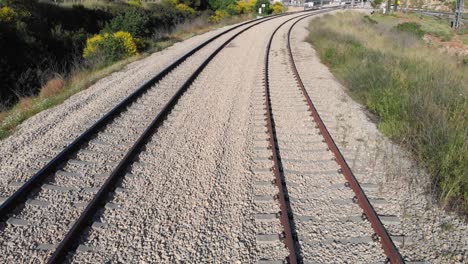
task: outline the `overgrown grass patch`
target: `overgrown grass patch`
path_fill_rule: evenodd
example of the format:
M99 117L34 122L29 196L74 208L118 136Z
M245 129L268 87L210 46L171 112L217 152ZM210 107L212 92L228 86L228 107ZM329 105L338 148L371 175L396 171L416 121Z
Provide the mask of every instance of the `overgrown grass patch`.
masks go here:
M421 38L424 36L425 32L421 29L421 25L417 23L413 22L403 22L405 23L398 24L396 27L396 29L403 32L407 32L411 34L413 34Z
M444 41L448 41L453 38L454 34L450 26L450 22L449 20L437 18L432 16L419 14L415 13L394 13L390 16L381 14L376 14L372 16L378 23L389 25L396 26L401 23L417 24L422 33L426 33L439 38Z
M400 13L399 17L408 18L420 24L423 31L434 36L439 37L443 40L446 41L450 40L454 34L450 26L450 20L440 19L432 16L416 14L417 13L402 14Z
M23 98L9 110L0 112L0 140L10 135L16 128L20 124L27 119L42 111L60 104L70 97L78 92L83 90L90 86L100 79L112 73L121 69L126 65L141 58L141 56L135 56L133 57L116 63L108 67L97 70L79 70L72 74L68 80L64 81L62 88L51 91L51 86L45 86L43 88L38 96ZM57 85L56 83L48 85Z
M378 23L371 23L359 13L345 12L315 20L311 23L309 40L316 48L324 63L328 65L337 78L348 88L351 96L363 104L373 113L379 117L378 128L387 136L411 150L415 157L425 166L432 177L434 185L439 192L442 204L459 208L459 212L468 213L468 130L467 105L468 87L468 67L458 62L456 58L439 53L436 49L430 47L416 35L394 29L402 21L390 22L386 17L384 23L380 23L379 15L370 18Z

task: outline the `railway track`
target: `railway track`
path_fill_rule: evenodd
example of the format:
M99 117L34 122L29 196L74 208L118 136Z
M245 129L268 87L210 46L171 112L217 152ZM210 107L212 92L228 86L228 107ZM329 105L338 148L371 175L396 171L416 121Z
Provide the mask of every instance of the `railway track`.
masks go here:
M111 208L116 205L108 202L113 193L123 191L116 187L125 175L130 165L134 163L139 152L143 149L149 138L161 125L179 99L208 64L225 46L242 33L257 25L277 17L270 17L247 22L227 30L204 42L173 63L156 76L144 84L64 148L55 152L59 153L49 160L45 160L43 168L38 168L30 179L24 183L0 205L0 219L4 222L1 227L2 231L1 242L28 245L24 253L32 252L38 259L45 260L49 263L59 263L65 260L68 254L76 249L82 236L90 225L99 225L92 218L104 208ZM33 229L34 236L25 237L16 235L24 233L24 229ZM32 223L29 219L39 219Z
M253 170L264 178L254 183L256 190L264 189L253 199L259 204L255 218L263 227L263 231L257 235L260 263L283 263L286 258L289 263L318 262L332 262L338 258L367 262L371 260L384 262L388 259L393 263L403 263L402 259L392 240L321 120L310 99L295 66L290 40L291 30L300 20L326 11L297 15L278 26L269 39L265 60L265 89L260 99L266 106L266 115L261 105L259 135L265 135L264 127L266 122L268 141L263 140L258 147L263 154L267 153L268 157L260 157L256 162L264 167ZM105 208L111 209L117 205L110 202L113 194L126 191L118 187L123 178L133 176L126 174L151 137L161 126L179 99L213 58L235 38L252 27L275 18L264 18L236 26L206 41L179 59L138 89L71 143L37 170L32 178L15 191L0 207L0 217L3 222L0 243L26 243L36 257L49 263L60 263L81 246L80 241L87 233L90 226L97 227L103 224L94 219ZM30 237L21 236L26 227L36 232ZM315 210L314 205L328 206L329 210ZM354 235L343 235L345 228ZM33 223L27 219L42 219ZM273 179L271 173L271 162L273 162ZM288 31L284 31L288 22L290 26Z
M271 36L265 53L264 91L258 95L263 104L257 108L257 151L256 166L253 170L256 178L255 184L257 208L256 221L265 226L262 233L257 235L257 242L267 248L261 255L261 263L283 263L285 258L289 263L313 263L334 262L338 259L362 263L405 263L381 219L387 216L378 215L328 131L309 96L298 72L291 47L291 31L298 22L310 16L306 15L300 18L292 18L279 25ZM280 241L288 249L280 254L271 254L273 248L277 248ZM268 138L264 144L265 131ZM275 177L270 177L272 170Z

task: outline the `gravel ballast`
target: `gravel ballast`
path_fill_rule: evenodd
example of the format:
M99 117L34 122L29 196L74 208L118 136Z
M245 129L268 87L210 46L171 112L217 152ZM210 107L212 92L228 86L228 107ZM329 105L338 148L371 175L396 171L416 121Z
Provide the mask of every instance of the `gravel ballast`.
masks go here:
M361 219L362 210L352 200L354 193L351 189L345 186L345 177L337 171L341 168L333 159L333 154L327 150L327 146L314 122L294 77L287 47L287 31L295 21L290 21L280 28L274 37L270 52L269 82L272 111L283 171L293 216L292 221L297 234L300 259L306 263L347 263L372 263L385 261L385 256L380 244L372 239L373 231L369 222Z
M260 236L262 227L257 227L253 210L255 197L253 193L251 164L253 143L250 108L252 91L263 88L258 86L266 40L276 25L286 18L280 18L255 27L239 36L210 63L179 102L163 126L152 138L145 151L140 154L139 161L134 165L122 184L123 192L116 193L111 202L118 207L105 209L97 222L102 223L94 226L82 243L82 248L91 250L79 250L73 258L73 262L109 261L122 262L142 261L151 262L168 262L187 261L195 263L254 263L261 258L281 254L283 246L278 239L271 241L269 237ZM281 229L277 224L277 234Z
M31 177L33 172L47 161L62 148L70 142L139 86L154 76L171 63L199 44L213 36L231 27L229 26L197 36L176 44L160 52L155 53L144 59L130 64L124 69L100 80L86 90L75 95L59 106L42 112L29 119L19 126L13 135L4 140L0 141L0 170L1 174L0 181L0 198L8 195L13 191L8 186L17 182L23 181Z
M105 206L95 217L94 223L82 237L77 251L69 255L68 261L75 263L284 263L288 252L280 238L282 231L279 219L278 189L275 184L265 119L263 75L266 44L271 34L277 26L291 17L286 16L257 25L236 38L211 61L182 97L162 125L153 135ZM406 260L442 263L466 261L468 228L461 220L442 211L432 204L425 191L428 177L417 168L406 153L382 136L361 106L351 100L346 91L319 60L312 47L304 41L311 18L298 23L292 33L292 48L301 77L321 116ZM372 230L369 223L361 218L362 211L352 200L354 194L345 184L344 179L314 124L292 75L286 48L286 33L292 22L288 22L276 34L270 56L270 78L272 106L281 158L302 257L306 263L366 263L383 262L385 257L379 243L371 240ZM141 132L185 79L214 49L240 29L236 29L204 48L154 87L94 138L32 197L22 210L1 227L0 244L0 262L44 262L95 192ZM8 196L68 143L137 87L196 45L220 32L223 28L189 39L127 66L124 70L113 74L54 108L41 113L23 123L15 134L0 143L0 197Z
M428 175L412 161L410 154L387 139L377 129L376 124L372 120L372 116L360 105L352 100L343 86L335 79L326 66L321 63L319 58L312 46L304 41L308 34L307 26L312 19L306 19L297 24L292 33L292 49L299 72L309 94L324 122L360 183L367 183L362 186L370 198L378 198L372 202L378 214L393 216L382 219L390 234L398 236L394 239L406 261L418 261L434 263L462 263L467 261L468 243L468 226L464 221L455 215L442 211L432 199L430 191L430 180Z
M0 238L2 242L0 249L5 260L24 261L32 259L45 260L47 256L62 239L70 226L78 216L123 155L151 120L193 71L223 42L242 28L240 28L223 36L211 43L179 66L154 87L144 96L132 105L93 139L85 149L81 150L59 171L47 180L45 184L37 194L31 197L25 208L14 215L8 220ZM7 196L29 177L21 173L13 179L15 184L2 185L2 196ZM23 164L31 174L46 163L49 157L43 155L41 159L32 159L30 163ZM59 152L60 147L55 147L53 153ZM15 141L15 136L8 140ZM109 208L116 207L111 204ZM18 135L23 135L20 130Z

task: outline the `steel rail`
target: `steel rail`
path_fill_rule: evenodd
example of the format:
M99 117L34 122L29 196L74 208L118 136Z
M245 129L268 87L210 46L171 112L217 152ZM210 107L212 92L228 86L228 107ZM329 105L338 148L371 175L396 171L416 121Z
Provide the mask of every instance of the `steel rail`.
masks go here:
M279 147L277 143L274 121L272 114L269 79L269 62L271 45L274 37L277 32L283 25L292 20L299 17L295 17L287 20L280 24L273 32L267 44L264 62L265 67L264 74L265 102L264 102L266 113L267 128L269 136L269 142L272 152L273 170L275 177L275 182L278 188L278 198L280 206L280 220L284 230L284 241L283 241L289 252L288 259L288 263L293 264L300 263L300 255L299 250L297 247L297 238L294 233L292 227L294 223L292 217L290 214L291 210L289 202L286 201L287 192L287 188L283 179L281 167L281 159L278 151ZM326 11L320 11L300 17L300 19L310 16L326 12L329 12L325 10Z
M89 141L92 136L96 134L113 120L129 106L139 98L155 84L161 80L184 61L198 51L218 38L242 26L264 20L268 20L279 16L270 16L248 21L228 29L205 41L181 57L161 71L161 72L145 83L128 96L86 130L37 172L0 205L0 221L6 221L10 215L17 208L25 202L29 194L36 188L42 185L46 178L58 170L61 164L67 161L70 157L84 146Z
M295 78L304 96L314 121L316 125L319 129L328 147L333 154L336 162L340 165L340 171L344 176L355 194L358 205L362 208L374 231L378 236L384 251L391 263L404 263L404 261L397 247L396 247L389 234L363 190L336 144L320 116L307 91L297 69L291 47L291 32L294 26L300 21L309 16L307 16L299 19L292 24L288 31L287 40L287 47L292 70Z
M214 51L191 75L159 113L132 146L99 190L70 229L64 238L57 247L52 256L48 259L47 263L60 263L64 261L69 251L74 250L83 232L92 222L93 218L98 211L104 204L108 196L115 188L119 180L125 175L128 168L133 162L152 134L156 132L158 128L166 118L179 99L208 64L221 50L235 38L249 29L257 25L278 17L277 16L264 19L245 28L233 35Z

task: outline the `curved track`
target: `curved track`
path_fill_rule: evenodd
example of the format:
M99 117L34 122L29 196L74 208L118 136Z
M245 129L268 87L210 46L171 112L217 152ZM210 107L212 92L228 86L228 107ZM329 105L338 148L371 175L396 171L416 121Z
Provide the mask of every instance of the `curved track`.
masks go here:
M272 188L276 194L273 198L258 194L253 199L262 204L256 208L255 220L261 222L254 251L260 263L277 263L334 262L337 258L354 262L389 261L393 263L404 263L391 238L333 140L309 97L296 67L291 46L291 31L300 20L327 11L320 11L312 14L300 14L284 21L272 33L267 44L265 58L263 104L261 118L268 136L268 158L259 160L266 165L259 173L274 174L271 180L254 182L254 186ZM242 33L257 25L276 18L270 17L244 23L227 30L204 42L183 56L138 89L62 150L0 206L0 218L8 223L2 226L2 242L15 243L16 233L22 230L18 227L31 226L26 219L40 216L41 221L39 227L30 227L37 233L21 242L36 247L40 259L46 260L50 263L61 263L75 250L91 225L99 225L94 218L105 208L113 208L112 195L121 191L118 187L133 164L138 163L138 155L147 146L152 135L160 128L179 100L217 54ZM277 243L285 245L285 251Z
M134 163L137 155L145 145L149 136L153 134L163 122L179 99L208 64L225 46L242 33L253 27L277 17L270 17L250 21L231 28L204 42L180 58L138 89L95 123L38 171L0 206L0 218L10 224L2 227L3 232L8 225L13 228L7 232L15 234L15 227L31 225L23 218L33 215L42 215L41 228L30 240L31 244L35 244L37 249L42 250L41 258L47 258L49 263L58 263L63 261L69 252L74 250L81 235L92 222L93 215L105 206L112 206L106 203L109 195L116 191L116 185L125 175L129 166ZM164 89L163 96L155 101L153 94L155 89ZM226 34L234 32L231 36Z
M404 263L403 259L373 207L321 119L303 84L296 67L291 47L291 31L298 22L310 16L306 15L300 18L292 18L279 25L271 36L266 50L264 78L265 82L265 103L267 128L273 163L273 170L278 191L281 223L284 229L283 240L289 252L288 263L294 263L332 261L339 259L346 259L359 262L378 261L389 261L393 263ZM316 188L304 187L303 184L312 181L322 181ZM283 26L294 19L286 33L277 34ZM313 204L331 207L329 211L308 207ZM293 142L290 138L299 138L308 142ZM375 244L380 242L383 252L378 250ZM305 151L304 147L314 148ZM304 152L313 153L308 155Z

